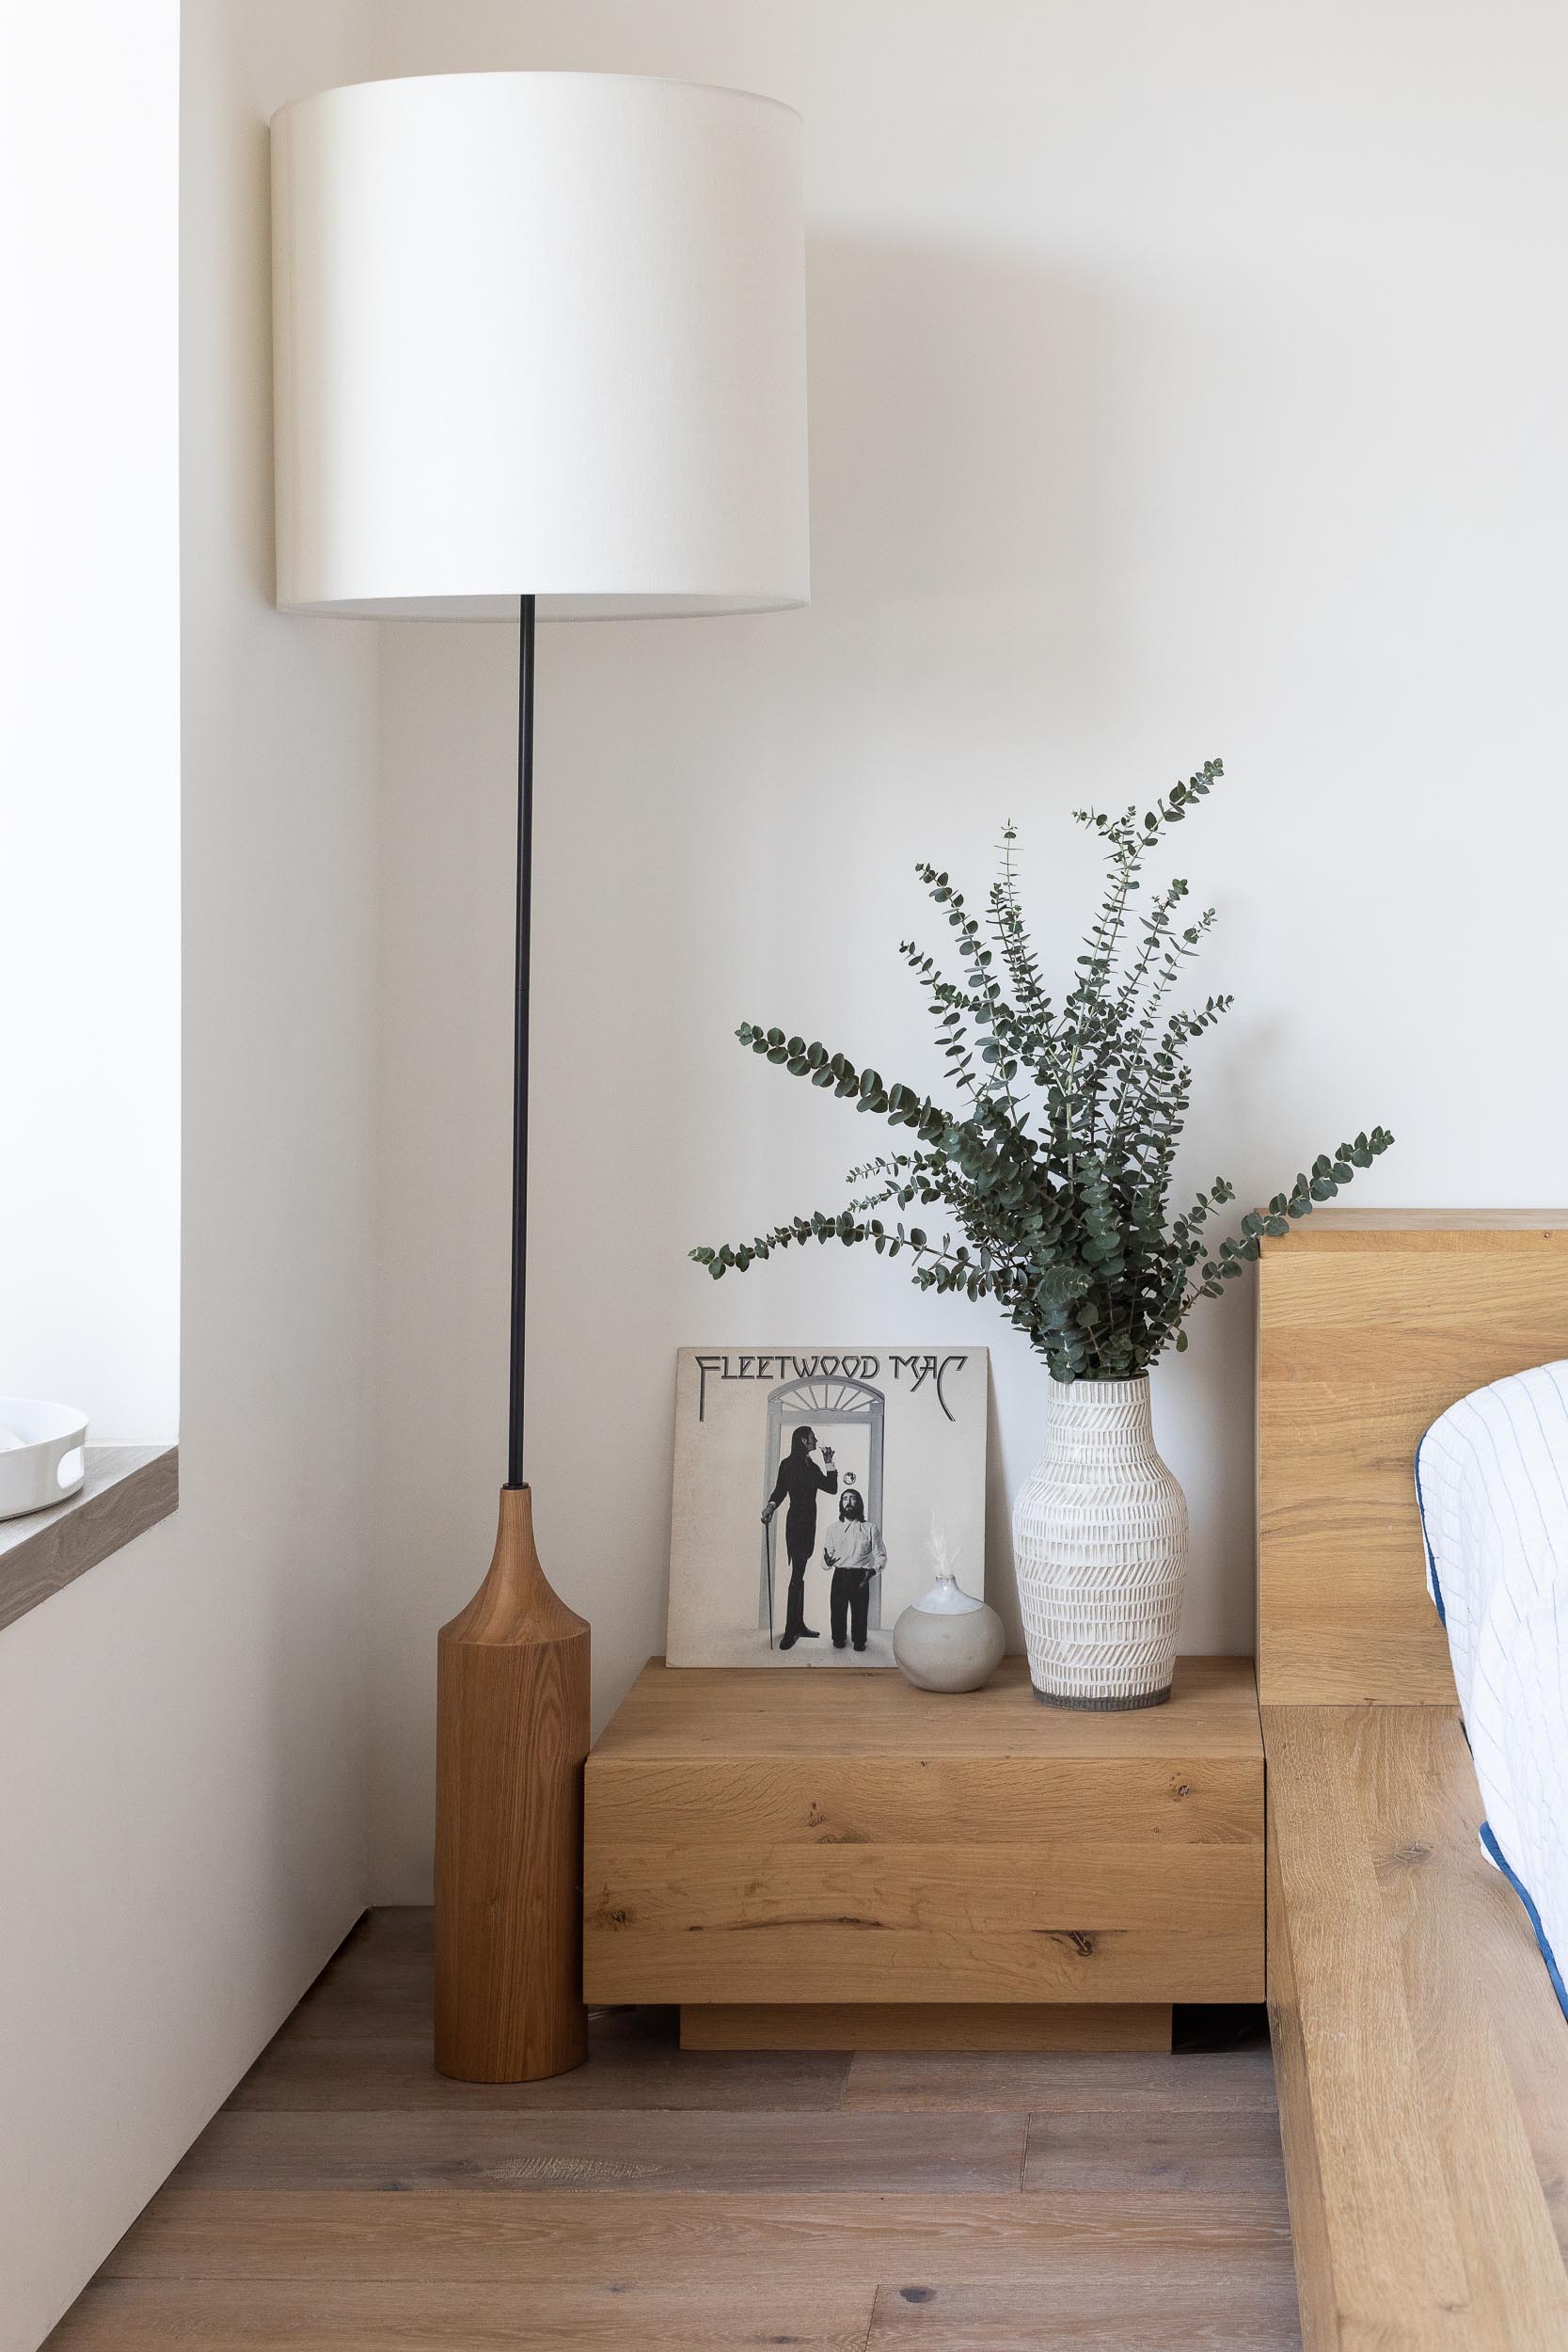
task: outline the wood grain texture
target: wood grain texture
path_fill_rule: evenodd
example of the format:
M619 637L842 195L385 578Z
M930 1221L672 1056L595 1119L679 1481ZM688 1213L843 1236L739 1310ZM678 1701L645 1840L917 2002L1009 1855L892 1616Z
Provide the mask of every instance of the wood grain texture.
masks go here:
M80 1491L53 1508L0 1523L0 1629L8 1625L177 1510L179 1498L178 1449L173 1446L89 1446L86 1447L86 1478Z
M1430 1708L1317 1708L1295 1706L1265 1709L1275 1897L1271 1913L1271 2002L1278 2052L1284 2143L1307 2352L1370 2345L1450 2352L1560 2352L1568 2343L1568 2280L1559 2242L1560 2185L1568 2156L1568 2040L1522 1907L1475 1842L1481 1807L1457 1713Z
M1231 1929L1205 1925L1196 1898L1171 1926L1138 1930L1101 1930L1090 1915L1053 1909L1046 1919L1021 1915L1016 1932L982 1935L971 1931L879 1931L875 1924L782 1925L765 1931L687 1938L677 1927L594 1951L590 1980L594 2000L647 2000L698 2006L736 2002L767 2006L784 2001L831 2004L848 1980L877 2000L920 2003L1113 2003L1255 2001L1263 1994L1262 1869L1259 1872L1257 1921Z
M579 2108L625 2111L652 2108L714 2111L826 2110L839 2106L850 2058L826 2044L773 2049L753 2038L736 2051L679 2045L669 2035L596 2039L594 2064L560 2076L515 2084L458 2083L436 2070L429 2030L420 2039L281 2037L263 2054L226 2105L250 2111L442 2109L459 2113Z
M1568 1230L1568 1208L1397 1208L1374 1209L1335 1205L1315 1210L1311 1225L1323 1232L1551 1232Z
M820 1762L804 1744L793 1757L601 1763L596 1748L591 1766L591 1804L595 1835L620 1845L670 1843L672 1829L697 1831L719 1804L728 1835L747 1844L895 1844L909 1839L911 1769L920 1772L919 1817L930 1842L970 1847L1092 1840L1112 1817L1121 1844L1260 1843L1259 1749L1255 1709L1251 1751L1215 1756L1201 1745L1212 1727L1197 1732L1185 1756L988 1757L943 1754L915 1760L836 1756ZM1054 1713L1054 1721L1096 1721Z
M1045 1709L1032 1696L1024 1661L1009 1661L990 1687L958 1700L921 1692L885 1673L784 1676L750 1671L646 1669L593 1753L587 1771L584 1979L590 2000L677 2002L688 2008L840 2005L849 1985L862 2004L1139 2004L1259 1999L1262 1987L1263 1881L1261 1747L1249 1661L1181 1660L1169 1707L1114 1718Z
M433 2032L433 1989L431 1963L428 1959L422 1967L394 1966L378 1973L373 1984L351 1983L329 1968L311 1989L282 2030L290 2040L430 2040Z
M848 2109L881 2109L899 2112L1018 2106L1041 2115L1125 2112L1150 2119L1243 2111L1273 2116L1275 2110L1275 2068L1266 2044L1245 2049L1148 2057L1132 2055L963 2056L860 2052L851 2064L842 2104Z
M1159 2188L1213 2192L1284 2186L1278 2122L1275 2113L1218 2108L1202 2114L1172 2113L1163 2118L1133 2112L1075 2112L1035 2115L1029 2119L1023 2183L1026 2191L1074 2189L1101 2194Z
M618 2280L581 2286L539 2282L403 2287L394 2299L376 2284L103 2281L87 2291L51 2343L51 2352L743 2352L787 2344L794 2352L1104 2352L1109 2342L1120 2352L1285 2352L1296 2344L1289 2279L1271 2275L1217 2298L1212 2281L1148 2281L1115 2301L1115 2337L1107 2337L1107 2291L1102 2279L1071 2275L1020 2285L823 2283L787 2272L758 2275L740 2297L733 2285L657 2287Z
M806 2052L926 2051L982 2053L1169 2051L1171 2036L1171 2008L1153 2004L965 2004L945 2002L928 2007L913 2004L875 2004L682 2007L681 2047L689 2052ZM1006 2097L992 2097L985 2104L1006 2107Z
M676 2189L808 2191L1000 2190L1017 2185L1024 2152L1025 2116L1002 2112L928 2118L914 2136L895 2115L788 2111L703 2113L643 2110L454 2115L430 2112L221 2112L173 2174L173 2185L190 2189L411 2192L482 2191L501 2195L610 2189L624 2194Z
M1479 1385L1568 1353L1568 1237L1563 1213L1516 1213L1531 1221L1482 1226L1472 1219L1409 1212L1376 1222L1320 1213L1263 1250L1259 1281L1259 1679L1262 1704L1453 1704L1455 1694L1443 1633L1428 1598L1413 1472L1418 1439L1444 1409Z
M1289 2265L1289 2226L1282 2198L1264 2189L1205 2197L1156 2191L1108 2197L1069 2192L835 2194L560 2192L507 2197L478 2190L427 2193L194 2191L168 2187L159 2195L105 2263L101 2277L184 2280L205 2278L385 2281L388 2285L441 2280L599 2284L614 2277L676 2285L694 2276L745 2290L759 2273L830 2265L841 2277L1000 2282L1095 2280L1114 2314L1117 2296L1141 2281L1204 2283L1217 2302L1228 2288Z
M1114 2314L1108 2313L1102 2293L1069 2278L1018 2286L977 2283L890 2285L879 2288L867 2352L1285 2352L1299 2345L1291 2285L1271 2276L1216 2296L1213 2280L1194 2289L1181 2280L1143 2284L1118 2296Z
M1275 1789L1269 1792L1268 1891L1268 2006L1281 2137L1290 2207L1300 2325L1304 2342L1319 2352L1338 2344L1334 2270L1328 2235L1322 2164L1307 2066L1307 2056L1279 1865L1278 1818Z
M957 1697L918 1691L888 1670L781 1673L764 1669L667 1668L660 1659L649 1661L594 1750L595 1773L622 1760L644 1764L664 1757L710 1760L765 1758L794 1763L817 1756L929 1760L941 1758L1024 1758L1033 1764L1179 1757L1188 1746L1202 1756L1251 1760L1258 1747L1251 1661L1234 1658L1182 1658L1172 1700L1165 1708L1117 1715L1080 1714L1041 1706L1030 1692L1026 1660L1007 1658L985 1690Z
M1269 2122L1258 2049L1125 2058L907 2056L854 2063L933 2071L938 2096L923 2108L918 2087L859 2106L836 2097L852 2070L847 2057L681 2054L670 2010L593 2011L585 2068L531 2086L465 2086L436 2075L430 2058L356 2028L356 1997L378 2022L389 1998L430 1997L429 1917L404 1912L365 1918L176 2180L156 2197L52 2339L51 2352L728 2352L787 2343L812 2352L862 2352L874 2327L911 2352L995 2352L1025 2343L1149 2352L1287 2352L1296 2345L1284 2196L1265 2171L1232 2188L1243 2132L1263 2148ZM1024 2185L1026 2139L1074 2185ZM329 1994L336 2031L302 2030L300 2020ZM1073 2111L1098 2081L1106 2109Z
M443 2073L472 2082L515 2081L552 2076L582 2063L588 2044L580 1985L582 1771L589 1745L590 1630L547 1585L534 1545L530 1488L501 1492L497 1542L489 1571L472 1601L438 1636L435 1997L435 2060Z
M1025 1926L1085 1920L1098 1930L1164 1930L1198 1906L1209 1932L1225 1935L1256 1924L1262 1898L1262 1841L1243 1845L1123 1846L1114 1842L1114 1823L1102 1820L1094 1842L989 1846L979 1868L974 1850L915 1837L898 1845L737 1845L721 1839L699 1846L596 1844L586 1885L588 1932L607 1946L672 1931L689 1937L794 1927L1005 1939ZM878 1960L870 1953L855 1972L860 1979Z
M101 2280L87 2291L50 2341L51 2352L742 2352L786 2344L797 2352L863 2352L876 2296L875 2284L778 2274L754 2279L743 2299L732 2285L654 2286L613 2279L576 2285L545 2281L405 2284L392 2296L378 2283Z

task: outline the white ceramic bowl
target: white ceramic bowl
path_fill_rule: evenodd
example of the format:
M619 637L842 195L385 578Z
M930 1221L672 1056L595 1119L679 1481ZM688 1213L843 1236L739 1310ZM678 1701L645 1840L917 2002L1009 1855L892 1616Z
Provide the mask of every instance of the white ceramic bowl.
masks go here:
M17 1441L7 1446L0 1438L0 1520L45 1509L61 1502L81 1488L86 1475L85 1443L87 1417L73 1407L35 1400L0 1397L0 1431Z

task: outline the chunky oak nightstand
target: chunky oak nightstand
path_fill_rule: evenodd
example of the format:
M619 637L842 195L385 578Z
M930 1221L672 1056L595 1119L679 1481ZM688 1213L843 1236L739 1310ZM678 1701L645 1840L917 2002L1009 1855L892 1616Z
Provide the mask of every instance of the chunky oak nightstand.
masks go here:
M1034 1698L1022 1659L1008 1659L984 1692L955 1697L919 1692L890 1671L675 1669L650 1661L588 1759L586 1785L584 1991L590 2004L679 2003L688 2047L1150 2048L1168 2046L1171 2003L1261 2001L1264 1988L1264 1760L1251 1660L1180 1659L1169 1705L1117 1716L1055 1711Z

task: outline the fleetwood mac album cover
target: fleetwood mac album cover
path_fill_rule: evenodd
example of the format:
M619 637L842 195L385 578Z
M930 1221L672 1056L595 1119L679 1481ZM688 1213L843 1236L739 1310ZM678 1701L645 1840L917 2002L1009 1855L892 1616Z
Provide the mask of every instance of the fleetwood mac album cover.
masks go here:
M683 1349L678 1356L667 1659L671 1665L893 1665L891 1629L900 1612L930 1585L933 1529L940 1531L961 1584L983 1593L988 1352L798 1347L759 1350Z

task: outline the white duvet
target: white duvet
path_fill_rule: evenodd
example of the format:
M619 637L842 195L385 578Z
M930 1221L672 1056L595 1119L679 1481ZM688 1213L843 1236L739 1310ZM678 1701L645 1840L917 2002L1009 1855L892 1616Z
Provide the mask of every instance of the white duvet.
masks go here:
M1505 1378L1463 1399L1435 1421L1417 1448L1416 1480L1426 1542L1429 1590L1445 1625L1458 1692L1486 1814L1481 1844L1524 1900L1565 2014L1568 2001L1560 1962L1568 1962L1568 1362L1556 1362Z

